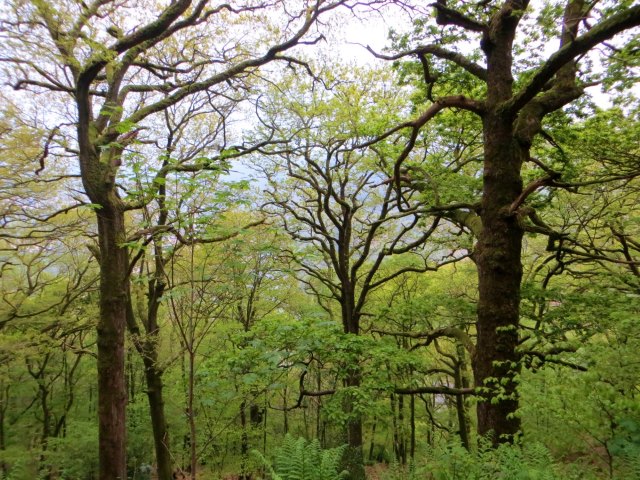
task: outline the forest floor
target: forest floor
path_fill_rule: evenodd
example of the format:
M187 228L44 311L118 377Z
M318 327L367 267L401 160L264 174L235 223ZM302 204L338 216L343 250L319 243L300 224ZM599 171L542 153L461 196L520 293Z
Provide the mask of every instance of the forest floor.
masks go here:
M365 466L366 478L369 480L379 480L384 477L384 472L389 468L387 464L379 463L381 464L377 464L369 466Z

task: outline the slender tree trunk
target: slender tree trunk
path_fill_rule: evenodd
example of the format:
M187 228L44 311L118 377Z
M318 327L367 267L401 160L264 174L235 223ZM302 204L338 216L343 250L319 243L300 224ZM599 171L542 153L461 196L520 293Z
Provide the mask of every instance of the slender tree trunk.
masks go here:
M457 395L455 399L459 433L461 442L465 449L469 450L470 448L469 429L468 429L464 395ZM462 381L459 367L456 368L455 387L458 388L462 388Z
M154 439L154 444L156 456L157 472L158 480L171 480L173 475L173 466L170 452L169 435L164 409L163 386L161 373L157 369L157 359L145 360L145 370L147 393Z
M250 476L247 471L248 457L249 448L247 428L246 409L246 402L242 400L240 407L241 435L241 463L240 480L249 480Z
M3 476L0 478L6 478L7 474L7 465L5 461L5 457L4 453L6 449L5 436L5 411L3 406L0 406L0 451L2 456L0 462L0 474Z
M146 388L153 434L156 459L156 469L158 480L173 480L173 464L170 449L169 433L164 408L162 371L158 363L158 355L159 327L157 322L159 307L159 301L164 291L164 285L161 279L156 278L150 282L149 287L146 320L143 319L146 335L143 339L138 324L134 315L131 296L129 292L128 307L128 327L133 339L134 344L143 361L145 376Z
M321 414L322 408L321 397L316 397L315 402L316 400L316 436L322 443L321 436ZM321 374L321 370L319 367L317 370L316 387L319 392L322 387Z
M469 451L471 443L470 436L470 426L467 399L464 395L456 396L456 407L458 415L458 422L461 441L464 447ZM457 388L469 388L469 381L466 374L467 368L465 347L460 344L456 345L458 359L455 371L455 384Z
M425 407L425 411L430 420L429 426L427 430L427 444L431 447L433 447L435 442L435 425L433 417L433 404L435 400L435 396L432 395L426 398L422 395L419 397L423 400Z
M132 356L132 352L129 350L126 355L126 372L125 381L126 389L128 393L128 403L132 404L135 403L135 395L136 391L135 382L135 371Z
M1 478L5 478L7 476L8 466L5 462L5 457L4 453L6 449L5 428L6 411L8 407L10 383L5 386L4 382L0 381L0 453L1 457L0 464L0 470Z
M267 420L268 408L267 397L265 393L265 401L263 419L262 425L263 443L263 454L266 454L267 448Z
M284 432L285 436L289 431L288 412L289 411L288 406L287 400L288 396L288 390L286 386L285 385L283 396L283 424Z
M406 441L404 419L404 396L400 395L398 398L398 436L399 442L398 447L399 459L401 464L404 465L406 464L407 456Z
M44 376L45 366L43 365L39 373L39 378L37 378L39 386L39 394L41 403L42 417L42 429L40 442L41 450L39 461L40 462L39 469L40 476L45 480L49 480L51 477L50 467L47 467L46 462L46 452L48 448L48 441L51 436L52 413L48 402L50 393L48 387L44 384L45 380Z
M190 437L190 476L192 480L196 480L197 470L196 429L194 408L195 368L195 355L193 352L189 352L188 404L188 413Z
M392 423L392 427L393 433L392 432L393 444L393 452L396 460L399 460L398 449L398 430L396 408L396 398L393 392L390 396L390 406Z
M390 398L391 405L393 432L393 438L394 454L396 459L399 464L404 465L406 464L406 440L404 437L404 400L402 395L397 397L392 394Z
M413 462L415 456L416 436L415 413L415 397L413 393L410 396L410 457Z
M377 425L377 417L374 417L373 421L371 434L370 445L368 454L368 458L369 462L373 462L374 461L373 457L375 446L375 436Z

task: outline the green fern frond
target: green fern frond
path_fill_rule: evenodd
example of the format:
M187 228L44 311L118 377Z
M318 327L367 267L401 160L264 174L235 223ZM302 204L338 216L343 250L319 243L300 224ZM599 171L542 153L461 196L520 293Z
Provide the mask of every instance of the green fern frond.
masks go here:
M253 454L265 465L272 480L342 480L347 475L346 471L338 472L338 468L345 447L341 447L323 450L317 438L308 442L303 438L294 439L291 435L286 435L280 447L276 449L273 468L258 451Z

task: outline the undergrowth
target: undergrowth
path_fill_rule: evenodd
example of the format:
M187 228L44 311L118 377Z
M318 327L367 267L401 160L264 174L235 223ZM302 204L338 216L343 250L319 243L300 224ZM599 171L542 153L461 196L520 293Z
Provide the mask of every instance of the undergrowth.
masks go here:
M303 438L294 439L291 435L286 435L281 446L276 448L273 465L260 452L253 450L253 454L265 467L270 480L340 480L347 475L346 471L339 472L338 470L345 447L341 447L329 449L322 449L317 439L308 441Z

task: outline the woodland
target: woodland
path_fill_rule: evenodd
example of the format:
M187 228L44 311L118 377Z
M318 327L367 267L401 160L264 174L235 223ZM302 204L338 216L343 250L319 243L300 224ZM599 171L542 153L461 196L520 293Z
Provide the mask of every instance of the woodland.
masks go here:
M2 0L0 14L0 478L62 480L170 479L289 480L640 479L640 27L640 2L628 0L360 0ZM382 29L385 42L372 43L373 31Z

